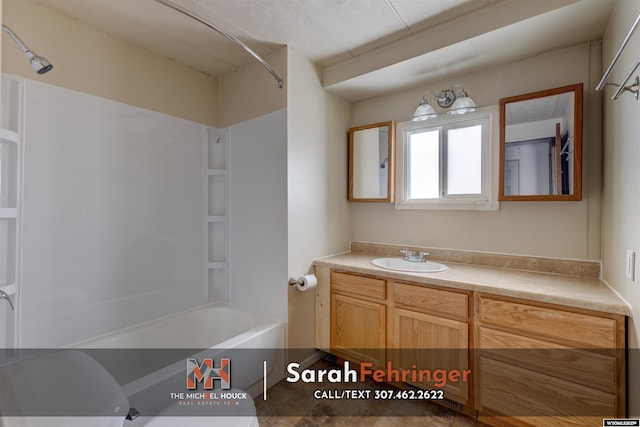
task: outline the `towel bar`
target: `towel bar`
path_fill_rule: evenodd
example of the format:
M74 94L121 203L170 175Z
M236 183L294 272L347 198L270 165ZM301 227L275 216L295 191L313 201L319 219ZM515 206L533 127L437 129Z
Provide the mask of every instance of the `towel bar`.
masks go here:
M600 91L604 88L606 80L617 62L622 52L626 46L631 36L634 32L638 26L640 22L640 13L630 28L630 29L615 55L614 56L609 66L605 72L601 80L594 90ZM620 87L624 87L623 83Z

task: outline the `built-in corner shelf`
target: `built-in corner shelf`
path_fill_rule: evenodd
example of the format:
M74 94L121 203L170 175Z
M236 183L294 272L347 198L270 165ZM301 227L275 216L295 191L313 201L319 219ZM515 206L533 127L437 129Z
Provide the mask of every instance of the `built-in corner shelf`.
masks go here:
M17 217L18 213L18 209L16 208L0 208L0 219L18 218Z
M208 262L207 264L207 268L210 269L226 269L227 267L227 262L225 261L216 261L214 262Z
M19 135L18 133L4 128L0 128L0 138L18 144L20 140Z
M221 301L228 301L228 171L227 167L228 163L227 134L224 130L206 129L206 173L205 182L207 210L205 214L206 222L206 261L207 297L208 302Z
M21 176L22 159L23 89L23 79L3 74L2 79L2 107L0 119L0 290L6 294L15 307L19 301L21 253L20 252L21 237L20 233L21 225L21 205L22 201ZM0 348L11 348L18 345L17 333L18 329L18 319L8 303L0 298Z

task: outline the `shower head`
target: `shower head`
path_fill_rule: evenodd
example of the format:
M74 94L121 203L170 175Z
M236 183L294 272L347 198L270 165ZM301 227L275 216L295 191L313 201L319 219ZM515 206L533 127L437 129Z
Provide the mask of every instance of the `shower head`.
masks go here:
M6 32L16 43L20 47L27 58L30 62L32 68L39 74L43 74L51 70L53 66L46 58L39 56L29 49L21 40L10 28L5 25L2 25L2 30Z
M31 51L27 51L25 54L29 60L32 68L39 74L44 74L51 70L53 66L46 58L39 56L35 54Z

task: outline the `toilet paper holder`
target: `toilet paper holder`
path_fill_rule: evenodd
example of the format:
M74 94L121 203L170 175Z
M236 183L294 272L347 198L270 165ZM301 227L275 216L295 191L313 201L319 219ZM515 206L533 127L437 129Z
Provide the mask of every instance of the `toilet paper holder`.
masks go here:
M296 286L298 290L302 291L306 291L315 288L317 285L317 277L313 274L307 274L298 278L297 279L292 277L289 280L289 286Z
M302 286L303 284L302 278L298 279L291 277L288 282L289 286L294 286L298 285Z

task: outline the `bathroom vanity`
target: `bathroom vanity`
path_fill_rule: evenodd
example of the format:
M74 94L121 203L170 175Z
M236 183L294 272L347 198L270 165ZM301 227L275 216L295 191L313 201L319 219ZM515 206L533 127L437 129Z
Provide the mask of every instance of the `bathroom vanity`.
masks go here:
M370 261L380 255L398 253L399 247L353 244L353 252L316 260L316 271L319 281L316 294L316 347L356 363L368 363L375 367L410 369L433 368L472 372L469 381L448 382L443 388L445 399L439 402L491 424L500 425L601 425L604 417L623 417L626 413L625 384L625 321L630 312L629 306L597 278L598 267L595 263L438 251L438 260L450 267L447 271L435 273L417 273L393 271L373 266ZM434 383L410 378L392 384L409 389L434 389ZM570 271L571 275L559 274L559 270Z

